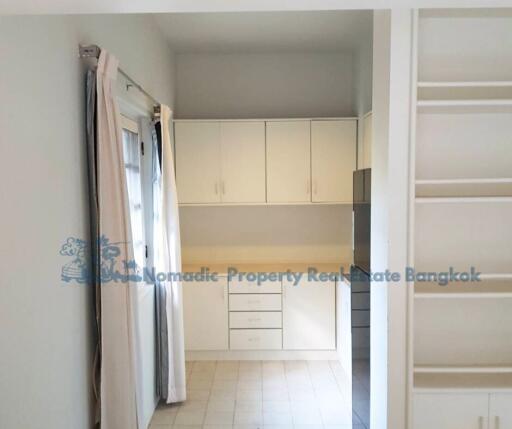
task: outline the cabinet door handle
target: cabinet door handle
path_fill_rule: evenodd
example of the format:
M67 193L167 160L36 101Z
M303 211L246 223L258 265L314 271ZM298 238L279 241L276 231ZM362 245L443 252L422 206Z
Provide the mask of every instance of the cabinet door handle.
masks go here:
M484 420L483 416L479 416L478 419L478 427L479 429L483 429L483 424Z
M218 182L215 182L214 189L216 195L218 195L219 191Z
M225 194L225 182L223 181L221 181L221 191L224 196Z
M313 192L315 196L317 193L317 182L315 179L313 182Z
M495 429L500 429L500 418L499 416L495 416L494 418L495 422Z

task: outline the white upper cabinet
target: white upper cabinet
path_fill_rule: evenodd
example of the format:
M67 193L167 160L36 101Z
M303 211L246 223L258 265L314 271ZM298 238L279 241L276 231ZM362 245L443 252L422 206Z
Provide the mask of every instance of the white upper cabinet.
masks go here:
M221 160L221 180L220 185L221 201L227 203L264 203L266 199L265 178L265 123L261 120L251 122L220 122Z
M294 203L311 201L310 138L310 121L269 121L266 125L267 163L267 201L271 203Z
M221 201L220 184L220 122L197 122L175 122L176 173L176 177L178 192L179 203L217 203Z
M320 120L311 122L311 149L312 181L312 202L352 202L352 182L353 172L356 168L357 132L357 120Z
M179 204L199 204L332 203L346 203L352 201L352 174L356 167L357 135L357 120L350 119L330 120L291 120L277 121L226 120L222 121L175 121L176 172Z
M318 282L303 277L295 287L291 281L283 280L283 349L288 350L334 350L336 346L335 331L335 282Z

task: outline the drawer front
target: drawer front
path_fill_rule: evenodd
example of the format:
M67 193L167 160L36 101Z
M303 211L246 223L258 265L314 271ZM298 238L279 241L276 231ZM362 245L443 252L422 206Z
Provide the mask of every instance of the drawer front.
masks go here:
M230 349L235 350L275 350L282 349L282 329L230 329Z
M370 310L354 310L351 312L352 322L352 327L368 327L370 324Z
M253 294L266 293L270 294L277 293L281 293L281 281L268 281L262 282L258 285L257 281L239 280L229 280L229 293L242 293Z
M277 311L275 312L230 312L230 328L282 328L282 312Z
M281 294L229 294L229 307L230 311L281 311L282 305L282 301Z
M370 328L361 328L353 327L351 331L352 333L352 344L353 348L365 348L370 347Z
M352 309L362 309L366 310L370 309L370 293L352 293L351 295L352 305Z

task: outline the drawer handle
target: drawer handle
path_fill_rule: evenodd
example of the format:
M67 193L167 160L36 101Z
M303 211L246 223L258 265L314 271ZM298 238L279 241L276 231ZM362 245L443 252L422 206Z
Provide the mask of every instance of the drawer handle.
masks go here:
M257 322L261 321L261 318L249 318L249 321L252 322Z
M258 342L260 340L259 337L252 337L247 340L250 342Z
M251 304L259 304L260 302L260 300L249 300L248 303Z

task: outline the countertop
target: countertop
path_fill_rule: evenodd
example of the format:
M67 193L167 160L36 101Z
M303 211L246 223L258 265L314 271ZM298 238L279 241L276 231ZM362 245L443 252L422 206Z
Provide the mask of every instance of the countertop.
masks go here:
M203 269L208 269L210 273L227 274L229 268L235 269L239 272L243 272L266 273L271 272L284 273L288 271L300 273L307 273L309 269L316 269L318 273L338 273L342 270L347 275L350 271L351 262L317 263L280 263L271 262L267 263L213 263L215 264L205 263L183 264L182 269L183 272L199 272Z

